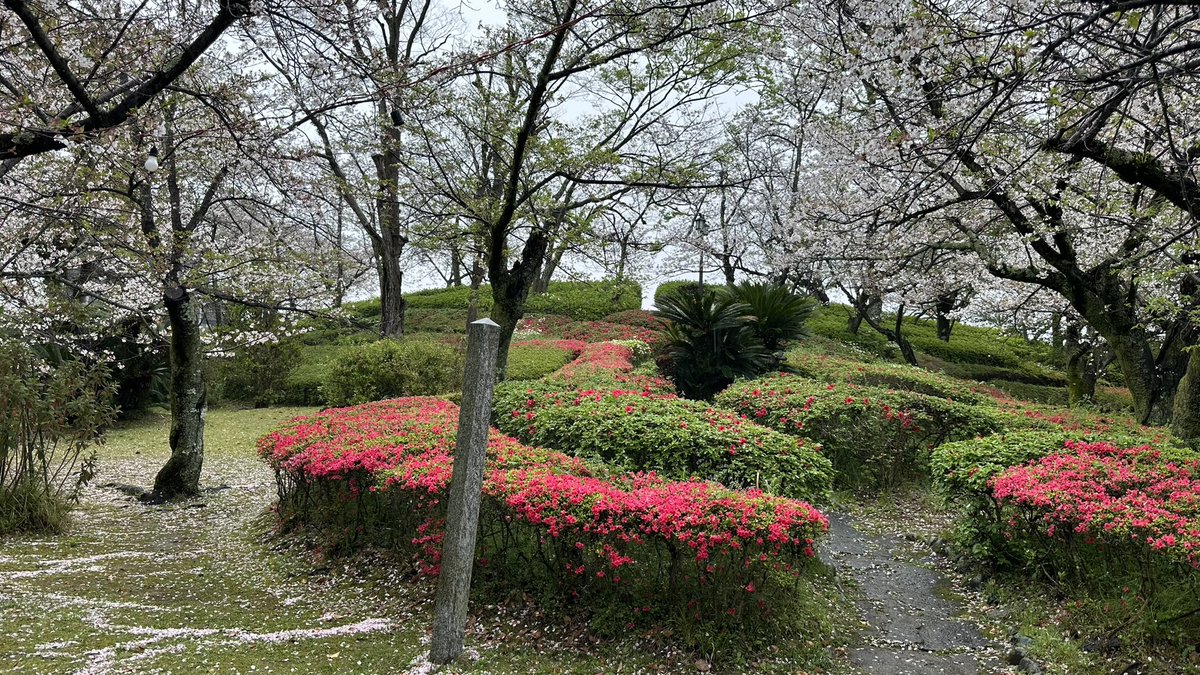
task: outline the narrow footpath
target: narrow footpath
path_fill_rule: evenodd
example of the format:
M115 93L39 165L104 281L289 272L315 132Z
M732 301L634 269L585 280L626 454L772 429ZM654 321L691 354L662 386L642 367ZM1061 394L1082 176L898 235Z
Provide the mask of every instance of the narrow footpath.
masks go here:
M851 664L861 672L873 675L911 675L915 673L938 673L950 675L981 675L1006 672L1000 657L1000 646L985 638L977 626L965 618L965 606L946 575L938 568L946 562L926 549L896 534L869 534L848 515L831 512L829 536L820 554L823 561L836 569L840 578L852 580L854 588L845 590L855 595L864 626L861 640L847 651Z

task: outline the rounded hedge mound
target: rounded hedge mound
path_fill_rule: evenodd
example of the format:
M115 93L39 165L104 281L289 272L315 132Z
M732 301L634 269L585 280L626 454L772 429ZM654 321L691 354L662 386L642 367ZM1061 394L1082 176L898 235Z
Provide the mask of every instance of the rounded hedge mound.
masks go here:
M697 476L733 487L757 487L776 494L809 499L825 497L832 486L832 466L816 445L754 424L741 416L701 403L643 390L613 388L578 390L563 387L558 382L506 383L497 389L493 406L497 427L524 442L549 447L621 466L630 471L652 470L673 478L684 479Z
M818 442L837 470L837 484L850 487L885 487L924 476L930 449L944 442L992 434L1005 429L1006 418L989 408L967 405L923 394L842 383L828 383L785 374L736 383L716 397L716 404L741 414L758 423L783 432Z

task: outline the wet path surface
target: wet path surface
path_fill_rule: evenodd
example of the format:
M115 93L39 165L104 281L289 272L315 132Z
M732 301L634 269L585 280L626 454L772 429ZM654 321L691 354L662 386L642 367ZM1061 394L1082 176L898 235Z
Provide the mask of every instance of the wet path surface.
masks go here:
M829 515L831 532L821 554L822 561L836 568L841 578L853 580L858 598L857 603L865 627L860 643L848 649L851 663L863 673L883 675L922 673L943 673L949 675L976 675L1005 672L998 655L999 646L986 639L975 625L963 617L965 610L946 575L939 570L936 556L895 534L873 535L860 530L850 516L834 513Z

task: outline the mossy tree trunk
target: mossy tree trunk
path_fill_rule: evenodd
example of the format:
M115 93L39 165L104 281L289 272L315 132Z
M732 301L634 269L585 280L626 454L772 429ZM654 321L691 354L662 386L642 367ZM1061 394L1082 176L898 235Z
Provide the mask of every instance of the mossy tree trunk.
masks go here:
M171 427L169 441L171 452L170 458L156 476L152 496L157 500L165 500L197 494L204 456L204 422L207 399L198 311L192 295L183 287L169 288L164 295L171 331L169 350L171 385Z
M1171 431L1176 437L1194 447L1200 444L1200 348L1193 347L1188 350L1188 367L1175 392Z

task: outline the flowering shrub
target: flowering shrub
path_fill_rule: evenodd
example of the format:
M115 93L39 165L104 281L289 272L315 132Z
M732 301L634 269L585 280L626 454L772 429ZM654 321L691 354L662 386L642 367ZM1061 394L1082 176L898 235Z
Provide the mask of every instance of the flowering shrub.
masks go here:
M921 475L930 449L943 442L995 433L1003 428L1003 419L987 408L975 407L917 393L846 384L826 383L780 373L776 376L734 384L716 397L717 404L777 430L819 442L837 470L837 483L848 486L886 486Z
M660 328L647 328L603 321L594 321L590 322L578 322L562 327L561 336L568 339L580 339L594 342L612 340L637 340L653 346L658 344L661 340Z
M892 363L874 363L859 359L852 359L824 353L806 347L789 350L787 363L796 374L815 380L837 383L841 382L914 392L962 403L975 404L990 402L989 397L975 392L958 380L938 373L911 366Z
M606 316L601 320L608 323L622 324L655 331L662 330L663 326L663 322L659 319L650 311L639 309L616 312Z
M1194 455L1189 451L1172 446L1167 438L1108 433L1104 435L1088 430L1073 432L1061 431L1027 430L944 444L933 450L931 468L935 480L960 507L963 517L959 533L964 541L976 554L999 566L1019 564L1024 556L1023 552L1012 544L1004 511L992 492L992 483L1000 475L1012 468L1040 461L1075 445L1094 443L1103 437L1110 444L1127 447L1153 447L1160 457L1177 462L1185 462Z
M1067 546L1097 546L1146 548L1170 561L1200 568L1200 457L1189 451L1165 451L1145 446L1124 449L1109 443L1066 441L1064 451L1005 471L989 481L993 496L1001 506L1015 507L1016 515L1008 521L1015 535L1031 535L1033 541L1049 543L1051 549Z
M815 444L779 433L749 422L744 417L703 404L645 390L612 389L565 390L554 382L537 384L509 383L498 388L493 402L497 427L527 443L561 449L637 471L652 470L680 479L698 476L733 487L759 487L776 494L807 498L824 496L832 486L832 466Z
M609 342L588 344L576 359L545 379L556 384L560 389L617 388L666 394L674 392L672 385L664 379L634 374L634 351L630 346Z
M769 495L757 490L739 492L701 481L667 482L653 474L610 475L562 453L531 447L493 431L489 440L481 516L478 565L504 571L496 576L507 581L557 585L567 595L613 596L642 608L650 597L663 603L677 601L702 619L769 612L773 580L813 555L813 540L827 530L827 520L807 503ZM338 543L349 544L361 537L413 552L422 571L436 575L444 524L439 506L450 481L458 408L447 401L433 398L406 398L329 411L293 420L258 441L258 452L277 472L282 514L291 521L326 528Z

